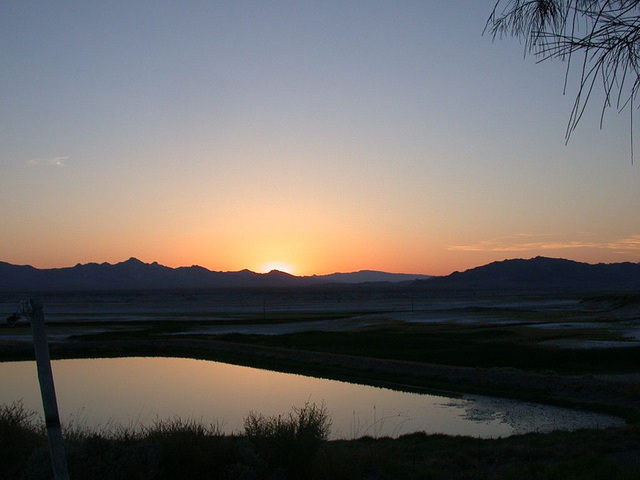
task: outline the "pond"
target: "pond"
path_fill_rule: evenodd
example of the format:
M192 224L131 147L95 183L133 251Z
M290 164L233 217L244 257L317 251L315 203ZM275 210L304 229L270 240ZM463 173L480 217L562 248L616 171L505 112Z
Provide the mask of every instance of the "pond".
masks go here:
M217 424L226 433L242 433L244 418L252 411L268 415L285 414L307 402L326 405L332 420L332 439L352 439L367 435L372 437L395 436L420 431L487 438L501 437L534 431L571 430L582 428L600 428L625 424L622 420L615 417L589 412L481 396L467 395L457 398L407 392L208 361L181 358L130 357L124 358L58 360L52 363L62 423L106 430L119 426L136 427L153 424L156 420L191 419L204 424ZM28 410L42 412L35 362L0 362L0 404L9 404L20 399Z

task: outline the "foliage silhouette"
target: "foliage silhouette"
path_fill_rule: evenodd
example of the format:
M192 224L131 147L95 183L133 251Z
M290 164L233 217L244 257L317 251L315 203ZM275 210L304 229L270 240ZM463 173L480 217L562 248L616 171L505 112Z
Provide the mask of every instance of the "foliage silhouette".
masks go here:
M604 97L600 119L601 128L605 111L614 105L619 112L629 107L631 118L631 131L633 131L633 104L640 88L640 0L498 0L486 24L485 31L489 31L494 38L509 36L517 37L524 42L525 52L533 55L541 61L552 58L566 61L565 92L572 68L578 71L578 89L565 134L567 141L576 128L597 85L602 85ZM633 160L633 135L631 135L632 153Z
M325 404L318 405L307 402L303 407L294 407L292 412L285 416L265 416L259 413L251 412L244 422L245 434L272 467L284 469L288 478L308 478L309 471L313 459L323 441L327 439L330 433L331 421Z

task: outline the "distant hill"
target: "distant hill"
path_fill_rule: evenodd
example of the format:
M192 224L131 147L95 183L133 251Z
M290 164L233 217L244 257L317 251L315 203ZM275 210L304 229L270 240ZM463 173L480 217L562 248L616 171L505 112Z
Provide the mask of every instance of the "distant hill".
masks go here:
M430 278L425 275L392 274L383 272L365 271L350 273L338 273L322 276L297 277L277 270L262 274L246 270L234 272L215 272L199 266L173 268L161 265L156 262L149 264L134 258L116 264L102 263L78 264L74 267L47 269L38 269L31 266L19 266L0 261L0 291L78 291L123 290L184 289L255 288L267 288L290 287L345 283L352 284L371 282L398 282Z
M149 264L134 258L116 264L102 263L79 264L73 267L48 269L40 269L0 262L0 291L92 291L173 289L177 290L239 288L280 288L326 286L383 285L388 284L398 288L423 288L457 290L483 289L488 290L522 290L539 291L552 289L557 290L640 290L640 263L590 264L555 258L537 257L530 259L513 259L500 261L441 277L431 277L424 275L396 274L366 270L349 273L336 273L318 276L296 276L276 270L263 274L245 270L233 272L215 272L199 266L173 268L161 265L156 262Z
M417 280L425 280L433 277L427 275L390 273L378 271L366 270L349 273L335 273L323 276L305 277L308 278L316 278L322 283L339 283L343 284L366 283L389 282L405 282Z
M484 289L520 289L543 290L551 289L574 290L625 290L640 289L640 264L627 262L610 264L589 264L563 259L540 257L529 259L513 259L495 262L461 272L455 272L448 276L435 278L422 284L431 288Z

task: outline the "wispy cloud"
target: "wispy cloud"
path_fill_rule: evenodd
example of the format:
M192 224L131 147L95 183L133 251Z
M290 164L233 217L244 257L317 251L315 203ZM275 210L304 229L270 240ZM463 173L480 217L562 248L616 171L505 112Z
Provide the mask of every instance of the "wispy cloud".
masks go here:
M480 252L522 252L548 250L559 250L585 248L589 248L604 249L623 252L634 251L640 251L640 234L635 234L630 237L608 242L581 241L575 240L561 240L562 235L552 234L530 234L524 233L511 236L503 237L484 241L473 244L461 245L452 245L447 247L448 250L457 251Z
M27 161L27 165L38 166L63 167L67 166L65 162L70 157L66 156L57 156L59 157L47 158L34 158Z
M624 239L614 242L608 244L608 248L616 250L622 250L627 251L634 250L632 251L640 250L640 233Z

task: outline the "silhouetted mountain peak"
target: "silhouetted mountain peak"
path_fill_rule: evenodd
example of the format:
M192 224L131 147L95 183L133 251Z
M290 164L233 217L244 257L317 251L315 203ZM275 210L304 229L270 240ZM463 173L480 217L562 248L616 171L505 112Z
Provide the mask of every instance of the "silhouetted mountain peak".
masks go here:
M295 276L287 272L282 271L275 269L273 269L264 275L277 276L293 277Z
M129 259L123 262L120 262L119 265L138 266L147 265L149 264L146 264L140 260L134 257L130 257ZM157 261L153 263L157 265Z
M619 288L630 289L640 287L640 264L627 263L605 264L588 264L566 259L538 256L530 259L511 259L493 262L486 265L477 267L461 272L455 272L448 276L435 279L431 285L446 286L450 288L492 288L507 289L511 288L556 289L594 289Z

